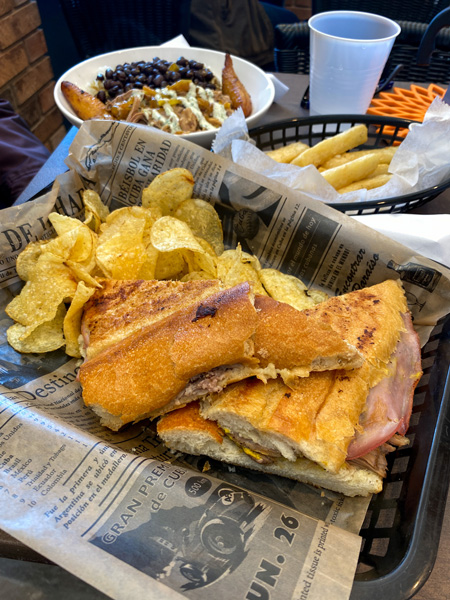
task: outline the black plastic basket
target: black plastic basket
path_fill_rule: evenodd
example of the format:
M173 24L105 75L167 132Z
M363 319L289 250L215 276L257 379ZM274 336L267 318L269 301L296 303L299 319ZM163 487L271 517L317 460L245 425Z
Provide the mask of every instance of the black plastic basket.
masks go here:
M368 149L388 146L402 141L401 131L415 121L390 117L384 117L372 115L328 115L296 118L254 128L249 131L249 135L255 142L258 148L264 151L272 150L296 141L301 141L313 145L322 140L335 135L352 126L359 124L364 124L368 126L368 141L358 149ZM419 191L393 198L388 198L363 202L341 203L330 203L329 206L350 215L361 215L381 213L393 213L406 212L423 205L436 197L450 186L450 178L438 185Z

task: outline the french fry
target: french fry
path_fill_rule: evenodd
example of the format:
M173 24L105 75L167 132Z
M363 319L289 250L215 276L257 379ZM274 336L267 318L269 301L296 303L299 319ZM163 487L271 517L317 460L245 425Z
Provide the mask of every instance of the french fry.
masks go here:
M347 152L333 157L323 164L321 168L324 169L330 169L341 165L367 154L376 153L379 157L379 164L389 164L393 157L398 147L390 146L389 147Z
M291 161L291 163L301 167L312 165L318 167L322 165L332 157L338 154L342 154L355 147L366 142L368 138L367 126L361 124L353 127L334 136L326 139L320 142L314 146L303 152L296 158Z
M295 142L265 153L274 160L281 163L289 163L307 149L310 147L302 142Z
M385 185L389 181L393 174L387 173L383 173L378 175L360 180L353 183L345 187L341 188L337 190L339 194L342 194L363 189L373 189Z
M322 176L337 190L345 187L356 181L367 178L374 172L378 165L378 157L374 154L368 154L340 166L321 172Z
M78 117L83 120L87 120L97 118L109 120L113 120L112 116L100 100L72 83L64 80L61 85L61 89L64 96Z

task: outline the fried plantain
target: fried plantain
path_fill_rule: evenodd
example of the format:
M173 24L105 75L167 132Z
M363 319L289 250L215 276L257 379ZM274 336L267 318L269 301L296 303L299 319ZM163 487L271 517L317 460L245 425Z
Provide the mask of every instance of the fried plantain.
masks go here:
M109 112L104 104L99 99L70 82L64 80L61 84L62 93L77 116L83 120L83 121L91 119L100 119L113 120L113 116Z
M251 116L252 108L252 102L249 94L237 76L234 70L232 60L230 55L226 53L225 64L222 73L222 92L230 97L232 105L232 108L236 109L241 107L245 117Z

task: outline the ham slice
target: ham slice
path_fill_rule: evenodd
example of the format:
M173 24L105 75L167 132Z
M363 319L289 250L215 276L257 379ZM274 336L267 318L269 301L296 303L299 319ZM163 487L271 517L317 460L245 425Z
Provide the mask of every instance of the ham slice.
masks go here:
M419 339L413 327L410 313L402 315L406 331L402 332L395 351L388 366L389 374L377 385L370 390L367 400L366 409L362 415L359 423L362 428L362 432L358 432L348 448L347 461L363 456L391 439L397 433L403 436L407 431L412 410L414 390L422 374L421 367L421 356Z

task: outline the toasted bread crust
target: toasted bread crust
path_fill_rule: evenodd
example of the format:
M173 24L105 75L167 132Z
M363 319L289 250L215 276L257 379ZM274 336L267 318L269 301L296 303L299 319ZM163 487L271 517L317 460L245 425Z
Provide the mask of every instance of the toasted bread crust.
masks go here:
M179 430L184 432L189 430L193 432L203 431L207 433L216 443L221 444L223 440L223 436L216 422L204 419L199 413L199 401L194 401L183 407L166 414L158 421L157 426L158 432L163 439L166 432L173 432Z
M405 330L402 314L408 312L405 294L399 280L387 280L382 283L343 295L331 298L325 302L305 311L307 317L319 318L323 322L329 325L344 339L359 350L365 359L364 369L368 372L363 375L369 378L370 388L378 382L385 376L385 368L400 337L400 332Z
M176 281L160 281L132 280L128 281L104 280L102 284L102 288L95 293L86 304L83 314L82 329L87 344L86 359L92 358L108 347L146 326L164 319L169 315L201 300L222 289L219 280L200 280L183 283Z
M258 326L254 337L255 347L255 352L259 359L262 367L272 362L276 368L293 369L301 365L313 365L315 370L324 370L350 367L355 368L361 366L363 362L363 356L351 346L327 323L313 313L311 317L287 304L275 300L267 296L255 295L255 306L258 312Z
M233 288L215 293L203 301L171 315L164 319L146 326L113 345L82 365L79 374L85 403L105 415L105 411L114 417L119 417L121 425L157 414L159 409L172 400L187 384L190 378L221 365L255 362L251 338L256 328L257 317L249 284L243 283ZM112 428L119 429L116 418Z
M349 443L352 438L368 393L368 385L353 371L336 370L311 373L309 377L299 379L297 389L289 389L280 379L268 381L266 385L255 379L250 379L231 385L222 392L208 397L208 403L202 404L202 416L217 421L223 427L227 427L233 432L242 433L260 444L278 449L286 459L293 460L302 455L315 462L331 472L337 472L345 462Z

